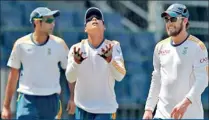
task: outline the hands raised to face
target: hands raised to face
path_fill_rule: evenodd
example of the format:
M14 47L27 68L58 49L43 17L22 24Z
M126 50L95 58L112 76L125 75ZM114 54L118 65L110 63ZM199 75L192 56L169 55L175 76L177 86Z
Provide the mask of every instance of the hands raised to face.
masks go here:
M83 52L80 52L80 48L77 49L77 51L75 46L74 49L73 53L74 59L77 64L81 64L83 61L84 60L88 57L83 58L85 57L82 57Z
M110 43L109 45L106 45L106 49L104 48L102 48L102 54L97 54L100 56L105 59L108 63L110 62L112 58L113 47Z

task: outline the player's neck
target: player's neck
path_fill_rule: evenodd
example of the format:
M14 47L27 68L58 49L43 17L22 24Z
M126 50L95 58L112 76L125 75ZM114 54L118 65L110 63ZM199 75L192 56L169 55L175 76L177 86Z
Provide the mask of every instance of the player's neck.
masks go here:
M88 35L88 40L91 45L96 48L99 46L104 39L104 36L102 35Z
M46 42L49 35L42 32L36 31L34 31L33 36L32 36L35 43L40 44L42 44Z
M183 42L188 36L188 33L186 31L182 31L176 36L172 36L171 38L174 44L179 44Z

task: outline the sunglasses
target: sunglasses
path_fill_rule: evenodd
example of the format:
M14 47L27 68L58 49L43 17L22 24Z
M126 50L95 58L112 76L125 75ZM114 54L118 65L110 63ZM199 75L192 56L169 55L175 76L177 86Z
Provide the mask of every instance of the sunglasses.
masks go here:
M168 18L170 17L165 17L164 20L167 24L170 20L170 22L175 22L179 19L185 18L183 17L172 17Z
M50 24L54 22L56 20L53 18L45 18L47 19L39 18L34 18L34 20L40 20L45 22L46 23Z
M99 16L97 15L93 15L89 17L86 19L86 22L88 22L92 20L94 18L98 19L96 20L101 20L103 19Z

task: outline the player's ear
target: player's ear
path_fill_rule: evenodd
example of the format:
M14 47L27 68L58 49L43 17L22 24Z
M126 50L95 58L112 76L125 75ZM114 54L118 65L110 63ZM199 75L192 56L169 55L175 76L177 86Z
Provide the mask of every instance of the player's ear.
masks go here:
M184 23L187 23L188 22L188 18L184 18Z
M34 20L33 22L35 26L38 26L40 22L39 20Z

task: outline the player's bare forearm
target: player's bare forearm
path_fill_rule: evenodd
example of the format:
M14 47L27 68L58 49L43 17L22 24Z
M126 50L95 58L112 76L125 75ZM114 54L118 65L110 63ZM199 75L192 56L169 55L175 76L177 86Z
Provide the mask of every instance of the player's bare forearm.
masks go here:
M19 70L14 68L11 68L9 73L8 80L6 88L5 96L4 103L4 107L10 107L11 100L14 93L16 89L17 84L19 76Z
M70 90L70 99L73 100L74 100L74 90L76 82L72 82L74 83L68 83Z

